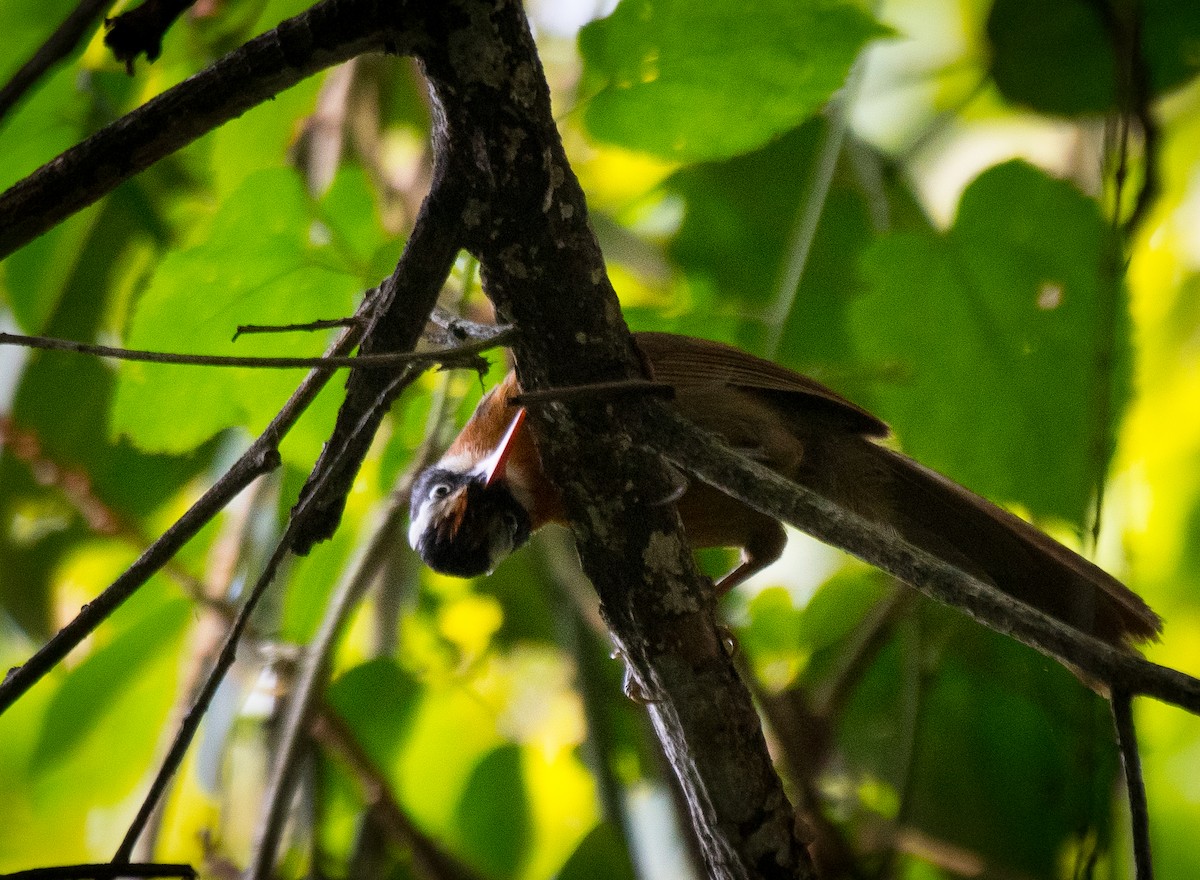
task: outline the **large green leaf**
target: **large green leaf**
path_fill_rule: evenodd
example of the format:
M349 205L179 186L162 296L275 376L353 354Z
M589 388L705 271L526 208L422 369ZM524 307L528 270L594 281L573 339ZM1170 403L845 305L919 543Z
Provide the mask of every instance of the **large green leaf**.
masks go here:
M333 246L314 244L313 237L330 234L315 225L316 211L295 174L287 169L271 169L250 175L219 209L207 240L194 248L169 254L159 266L152 283L137 306L128 336L129 347L192 353L260 355L320 355L325 338L311 334L275 334L230 341L240 324L285 324L348 315L361 281ZM189 450L226 427L241 425L257 432L273 416L303 375L303 371L199 368L125 362L121 369L111 428L144 449L175 452ZM306 464L317 449L332 417L335 396L326 393L318 403L318 415L301 421L299 442L283 448Z
M522 769L522 754L520 746L507 744L495 749L480 761L472 773L459 804L457 818L462 841L467 855L491 877L510 877L517 875L531 841L532 822Z
M357 741L378 766L385 767L394 764L405 737L411 726L420 691L420 686L391 659L379 659L354 667L337 678L329 687L328 698L331 706L353 731Z
M864 144L849 141L845 149L855 151L857 161L838 163L812 239L798 290L780 295L792 250L799 246L797 227L811 192L819 153L827 139L827 125L814 119L756 151L719 162L704 163L683 169L666 180L664 190L683 199L684 211L681 227L669 246L670 257L683 269L695 308L676 317L633 312L637 325L723 339L757 351L765 328L780 333L776 352L759 351L803 372L840 367L843 387L854 350L846 320L850 303L863 292L858 273L859 260L876 235L876 226L884 222L894 229L925 229L929 226L902 182L888 176L881 157ZM858 170L866 167L883 182L879 191L868 191ZM766 328L766 321L784 322L781 328Z
M894 426L907 453L987 496L1023 503L1035 514L1055 516L1081 526L1096 484L1107 464L1110 441L1129 393L1127 305L1124 290L1114 276L1108 228L1095 203L1072 187L1020 162L1012 162L985 171L964 193L955 225L947 234L898 233L880 239L865 256L864 272L872 291L853 304L851 324L859 353L871 364L892 369L901 379L877 384L873 397L878 412Z
M583 116L590 132L599 139L676 160L688 161L726 157L751 150L797 125L822 106L842 84L856 56L869 39L888 33L857 5L839 0L764 0L750 5L718 0L688 3L681 0L624 0L608 18L591 23L580 32L579 46L584 60L584 89L591 96Z
M180 457L143 454L124 441L110 442L105 428L115 380L113 369L95 358L67 353L41 352L31 355L20 378L11 412L12 429L22 437L23 456L0 458L0 516L6 522L27 524L0 531L0 601L30 633L41 633L48 628L47 579L62 549L94 528L80 512L99 508L112 518L130 525L163 506L180 486L206 465L207 455ZM121 188L102 204L80 237L70 236L70 245L78 249L65 272L52 267L42 271L47 296L39 306L52 309L41 320L48 335L74 339L94 339L113 307L146 234L140 227L144 218L131 188ZM9 266L68 230L61 227L10 259ZM31 282L39 276L33 261L28 264ZM69 483L75 487L73 501L64 490Z
M596 825L583 840L556 876L556 880L633 880L636 876L631 861L631 857L624 838L610 822L605 821Z
M858 784L857 807L876 814L875 822L895 820L981 858L989 876L1062 877L1060 858L1079 837L1094 834L1102 850L1110 844L1110 792L1118 768L1106 704L1059 665L1008 638L979 627L957 613L923 601L902 620L857 687L839 723L838 740L847 778Z
M1042 112L1067 115L1108 112L1117 106L1117 74L1114 59L1113 36L1091 0L1056 0L1052 4L1036 0L996 0L988 17L987 30L992 49L991 71L998 88L1010 100ZM1200 5L1187 0L1145 0L1132 6L1142 16L1139 25L1142 53L1152 94L1159 94L1182 84L1200 72Z

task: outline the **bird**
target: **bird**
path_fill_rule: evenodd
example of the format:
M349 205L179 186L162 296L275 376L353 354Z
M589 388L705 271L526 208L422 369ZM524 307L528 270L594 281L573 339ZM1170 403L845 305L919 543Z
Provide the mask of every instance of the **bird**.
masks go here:
M1019 517L887 445L890 428L875 415L808 377L724 343L670 333L639 332L632 334L648 378L673 389L671 406L737 451L868 520L895 530L908 542L1078 630L1122 649L1158 637L1163 622L1149 606L1117 579ZM428 566L443 574L472 577L488 573L546 523L568 523L561 496L545 473L523 407L511 405L521 389L512 371L482 399L441 459L424 470L412 484L409 542ZM691 482L676 503L691 548L727 547L741 550L740 563L715 584L720 596L779 558L788 539L781 522L700 481Z

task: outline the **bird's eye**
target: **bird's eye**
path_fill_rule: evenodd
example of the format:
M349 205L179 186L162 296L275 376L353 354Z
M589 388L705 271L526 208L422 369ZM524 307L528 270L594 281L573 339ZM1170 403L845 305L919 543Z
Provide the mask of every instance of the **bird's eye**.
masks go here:
M433 500L441 499L447 497L451 491L450 485L443 483L439 483L432 486L429 492L429 498Z

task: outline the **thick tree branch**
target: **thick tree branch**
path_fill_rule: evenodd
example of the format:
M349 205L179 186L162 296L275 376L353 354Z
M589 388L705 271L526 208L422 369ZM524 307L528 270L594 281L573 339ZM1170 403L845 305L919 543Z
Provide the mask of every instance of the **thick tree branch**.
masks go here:
M1092 679L1133 695L1147 695L1200 715L1200 680L1104 643L1013 599L990 585L904 541L894 532L871 522L733 452L669 407L661 406L653 421L647 423L640 440L658 450L678 467L756 509L785 521L826 543L842 549L898 577L927 596L961 610L993 630L1009 635Z
M380 286L380 298L366 318L366 327L359 353L361 357L411 351L427 322L460 248L458 230L465 204L465 190L460 179L447 174L446 164L439 161L435 167L434 181L394 273ZM316 543L331 536L338 524L351 486L385 413L403 388L395 387L383 394L389 376L372 370L353 370L347 381L347 393L332 434L299 496L293 516L302 518L293 531L293 551L303 555Z
M634 395L617 407L595 400L537 406L531 418L546 468L563 492L586 572L600 593L604 614L635 676L656 701L650 709L703 841L710 874L730 878L812 876L807 854L796 836L793 813L773 768L751 699L728 657L715 618L712 588L698 573L671 504L674 481L657 456L632 444L631 427L647 409L646 395ZM435 38L421 55L440 112L438 155L470 187L461 226L467 248L480 259L486 290L501 319L519 328L515 350L521 385L529 391L644 378L588 221L583 193L567 161L550 110L548 90L525 18L516 0L446 2L430 25Z
M415 3L391 3L386 0L325 0L238 48L199 73L109 125L25 178L0 196L0 255L1 259L151 165L253 107L319 71L370 51L411 52L427 32L412 11Z

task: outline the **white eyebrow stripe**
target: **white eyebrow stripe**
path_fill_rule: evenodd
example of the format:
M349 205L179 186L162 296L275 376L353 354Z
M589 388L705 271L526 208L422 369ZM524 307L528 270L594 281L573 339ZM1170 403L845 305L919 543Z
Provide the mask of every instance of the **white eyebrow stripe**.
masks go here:
M483 475L485 485L490 485L500 472L512 449L513 440L525 417L526 409L520 408L514 416L501 440L494 450L485 457L470 472Z

